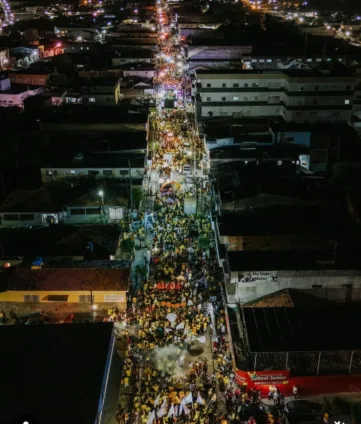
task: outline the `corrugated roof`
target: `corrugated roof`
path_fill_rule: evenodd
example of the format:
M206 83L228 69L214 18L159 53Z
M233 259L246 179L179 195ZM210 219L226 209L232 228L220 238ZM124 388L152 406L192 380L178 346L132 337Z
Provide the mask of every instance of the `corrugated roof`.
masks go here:
M250 350L252 352L312 351L356 350L361 349L361 339L354 336L359 333L359 328L361 320L361 307L348 305L342 306L299 307L295 308L285 307L255 308L241 308L247 330L247 334Z
M242 307L262 308L285 307L319 306L330 303L329 301L295 289L284 289L261 297L252 301L243 304Z
M74 268L44 268L40 270L34 271L30 269L18 268L14 270L10 280L9 290L49 291L87 291L91 290L98 291L127 291L129 287L129 281L130 269L96 269L82 268L78 269Z

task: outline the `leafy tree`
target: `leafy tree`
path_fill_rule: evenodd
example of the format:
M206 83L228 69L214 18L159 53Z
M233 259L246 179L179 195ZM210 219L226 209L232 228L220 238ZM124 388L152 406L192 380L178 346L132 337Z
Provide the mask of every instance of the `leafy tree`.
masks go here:
M358 424L361 423L361 403L353 403L351 407L351 415L354 422Z
M141 201L143 197L143 192L141 188L137 187L133 187L132 189L133 205L136 209L138 209Z
M135 243L133 239L129 238L126 238L122 240L121 244L121 248L124 253L126 253L130 254L133 252L135 245Z
M136 271L137 275L139 275L141 277L146 277L147 275L147 267L143 265L141 266L142 265L137 265L136 267Z
M209 238L208 237L200 236L198 239L198 245L199 249L200 249L204 251L209 251L211 243Z

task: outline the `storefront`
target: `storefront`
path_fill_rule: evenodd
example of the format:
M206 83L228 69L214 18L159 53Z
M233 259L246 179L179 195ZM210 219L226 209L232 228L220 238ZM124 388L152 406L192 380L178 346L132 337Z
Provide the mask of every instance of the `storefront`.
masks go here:
M285 370L277 371L256 371L250 372L242 371L237 369L236 371L235 378L237 383L242 386L247 386L247 388L252 388L261 390L261 395L268 395L269 387L273 385L278 387L283 386L279 388L283 392L288 392L290 389L292 392L292 387L290 387L290 380L289 371Z

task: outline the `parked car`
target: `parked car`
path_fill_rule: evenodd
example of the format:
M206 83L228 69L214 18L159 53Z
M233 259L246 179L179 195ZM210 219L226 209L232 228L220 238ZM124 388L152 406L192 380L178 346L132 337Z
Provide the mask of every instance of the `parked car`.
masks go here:
M286 403L284 411L290 424L297 423L322 423L322 417L323 405L318 403L305 400L295 400Z
M93 322L93 319L92 314L88 313L75 313L68 316L62 321L58 322L61 323L67 324L78 323L89 323Z

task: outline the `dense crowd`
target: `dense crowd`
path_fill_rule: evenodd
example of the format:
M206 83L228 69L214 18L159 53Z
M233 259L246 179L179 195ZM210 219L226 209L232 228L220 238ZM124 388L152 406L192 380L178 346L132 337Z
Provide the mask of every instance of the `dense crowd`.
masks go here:
M121 411L117 416L119 422L129 420L143 424L184 422L206 424L226 422L236 419L243 399L232 378L232 363L226 329L224 311L220 310L216 295L217 285L216 271L218 264L212 242L213 236L211 222L208 216L199 214L185 214L184 209L185 197L189 194L185 187L169 180L161 184L159 192L155 193L155 209L150 227L138 231L137 236L145 238L147 229L152 241L148 277L132 302L132 316L127 316L127 328L124 334L127 344L123 382L123 387L134 386L135 392L132 412ZM184 166L192 161L194 170L204 154L204 145L189 117L190 110L185 108L158 112L151 117L152 134L155 141L151 152L151 171L157 172L160 178L171 179L174 172L182 173ZM166 35L162 29L159 33L160 52L157 58L158 78L156 82L164 88L179 90L189 87L189 81L184 79L179 62L182 58L176 34ZM172 20L165 7L158 6L158 17L161 27ZM207 194L210 187L206 179L196 187L196 192ZM216 320L214 311L218 312Z

